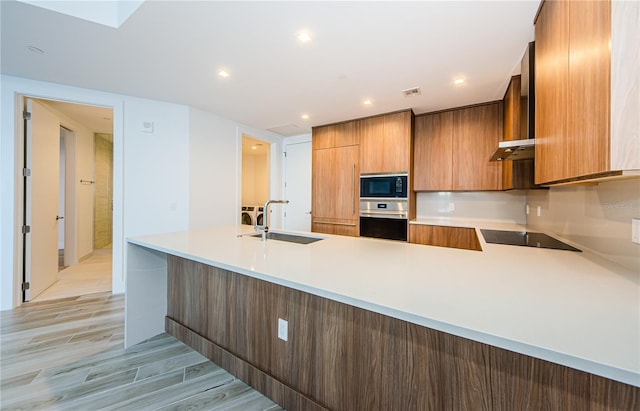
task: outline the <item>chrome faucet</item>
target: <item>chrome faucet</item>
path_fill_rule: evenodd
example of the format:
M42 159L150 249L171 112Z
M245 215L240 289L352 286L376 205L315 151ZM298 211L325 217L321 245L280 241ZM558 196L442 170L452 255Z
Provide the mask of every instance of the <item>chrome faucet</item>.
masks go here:
M263 225L258 225L254 226L254 230L262 232L262 241L266 241L267 237L267 234L269 230L269 214L270 216L269 205L272 204L288 204L290 200L269 200L265 202L263 209L264 216L264 220Z

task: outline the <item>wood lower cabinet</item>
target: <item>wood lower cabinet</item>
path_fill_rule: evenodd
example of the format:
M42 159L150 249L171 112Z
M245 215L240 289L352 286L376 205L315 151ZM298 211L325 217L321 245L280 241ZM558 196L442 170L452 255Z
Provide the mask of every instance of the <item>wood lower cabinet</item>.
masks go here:
M472 250L482 251L476 232L474 228L442 226L415 224L409 224L409 242L419 244Z
M312 231L322 233L348 235L357 236L359 232L359 210L358 206L359 192L359 146L345 146L341 147L313 150L312 158Z
M637 410L640 405L640 389L573 369L477 342L236 273L173 256L168 256L168 298L166 330L288 410L494 410L498 411L554 409L571 410ZM289 335L286 342L277 338L277 318L288 320Z
M497 147L502 135L502 102L496 102L487 104L416 116L415 120L414 155L414 191L477 191L502 189L502 164L488 161Z
M409 173L410 166L412 135L412 111L401 112L383 115L360 120L360 148L361 152L360 165L360 170L362 174L373 173Z

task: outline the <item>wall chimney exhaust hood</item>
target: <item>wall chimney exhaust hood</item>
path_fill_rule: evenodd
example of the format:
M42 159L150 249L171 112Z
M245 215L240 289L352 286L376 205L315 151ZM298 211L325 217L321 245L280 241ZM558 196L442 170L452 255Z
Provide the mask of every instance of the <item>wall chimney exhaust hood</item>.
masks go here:
M525 139L521 140L504 141L499 143L498 148L489 161L515 160L533 159L535 155L535 139Z
M520 116L520 139L516 140L500 142L496 151L489 161L516 160L534 159L535 154L535 79L534 75L535 61L535 42L530 42L527 47L521 62Z

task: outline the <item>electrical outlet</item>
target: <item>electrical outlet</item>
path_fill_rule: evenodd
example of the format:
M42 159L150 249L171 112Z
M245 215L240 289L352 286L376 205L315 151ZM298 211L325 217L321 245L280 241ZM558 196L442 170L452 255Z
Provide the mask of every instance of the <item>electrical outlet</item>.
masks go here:
M529 215L530 211L530 208L528 204L526 206L526 215Z
M537 206L537 216L540 217L541 215L541 206Z
M454 202L450 202L449 205L449 212L451 212L455 211L455 204Z
M635 244L640 244L640 219L633 218L632 221L632 242L637 243Z
M284 341L288 341L288 321L284 320L285 319L278 318L278 338Z

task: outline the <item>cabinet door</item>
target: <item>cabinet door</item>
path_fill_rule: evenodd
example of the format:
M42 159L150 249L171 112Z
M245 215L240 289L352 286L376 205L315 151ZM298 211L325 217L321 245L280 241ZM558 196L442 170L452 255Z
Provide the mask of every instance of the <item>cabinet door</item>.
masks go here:
M355 221L358 216L358 209L357 205L358 195L359 170L357 169L359 152L358 146L346 146L336 148L313 150L312 165L313 174L312 179L312 216L314 220L323 219Z
M444 247L465 249L478 251L482 250L478 239L476 233L475 229L463 227L436 226L426 225L410 224L409 235L409 242L419 244Z
M364 119L360 121L361 167L361 173L392 173L409 172L411 136L411 114L409 111Z
M609 158L610 128L610 50L609 45L611 30L611 3L607 1L581 1L568 3L569 11L569 80L568 117L568 159L568 175L564 178L573 178L610 170Z
M415 118L414 155L414 191L448 191L452 189L452 165L453 143L453 112L449 111L435 114L422 115Z
M502 163L489 161L498 144L501 137L501 104L496 103L457 110L454 113L453 166L453 190L501 190Z
M535 154L536 158L535 175L536 184L548 182L565 178L568 174L568 167L567 118L569 73L568 69L569 43L569 3L562 1L548 1L543 4L535 28L536 45L535 68L535 85L536 97L535 104L536 118L535 131L536 139Z
M313 150L322 149L355 145L359 144L358 127L358 121L350 121L348 122L342 123L318 127L314 127L312 131L312 144Z

